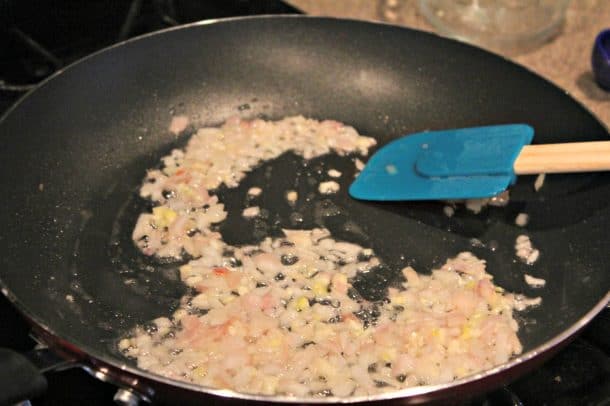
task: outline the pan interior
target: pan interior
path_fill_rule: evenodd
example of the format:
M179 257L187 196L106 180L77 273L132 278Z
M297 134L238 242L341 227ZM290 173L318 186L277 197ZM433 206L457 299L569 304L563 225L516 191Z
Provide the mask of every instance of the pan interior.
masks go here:
M193 128L175 138L167 129L173 114L189 115L193 126L216 125L234 115L275 119L299 114L318 119L334 119L354 126L360 133L376 137L380 145L404 134L426 130L510 123L529 123L535 130L534 144L607 139L607 132L591 115L560 90L532 74L493 55L440 37L391 26L329 19L286 17L265 17L191 26L131 41L98 54L71 67L28 95L0 124L1 152L4 169L0 174L5 206L1 214L1 279L20 308L44 326L98 358L118 365L126 362L116 349L116 338L135 325L172 312L185 290L173 265L142 258L130 241L131 229L144 204L135 194L147 168L156 167L162 155L183 144ZM496 283L510 291L543 297L542 306L520 313L520 335L525 352L545 343L581 319L608 291L606 235L610 222L610 179L609 174L549 175L541 191L533 191L534 177L521 177L512 190L508 207L491 208L477 215L460 208L451 219L443 214L443 202L373 203L354 201L347 196L347 179L336 196L313 200L302 212L307 213L300 227L327 226L337 237L373 248L392 272L367 282L374 288L395 279L399 269L408 263L423 273L465 250L485 259ZM235 191L223 188L219 192L229 206L229 219L219 228L230 243L245 243L293 225L283 194L289 184L311 189L307 179L330 167L353 173L353 163L347 158L323 157L307 164L289 153L254 170ZM274 209L268 219L255 224L240 220L241 198L249 186L259 184L268 189L263 206ZM542 255L533 267L515 260L514 239L526 231ZM524 272L547 279L547 287L535 291L523 281ZM519 212L527 212L531 220L525 231L513 223Z

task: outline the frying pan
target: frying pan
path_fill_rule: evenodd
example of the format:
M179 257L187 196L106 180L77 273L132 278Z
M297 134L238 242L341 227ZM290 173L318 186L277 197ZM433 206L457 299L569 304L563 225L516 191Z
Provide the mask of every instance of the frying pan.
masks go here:
M176 266L144 258L130 242L131 227L146 204L135 196L146 169L158 165L160 157L183 143L195 126L220 124L233 115L274 119L299 114L320 119L332 118L352 125L364 134L376 137L381 145L400 135L431 129L524 122L534 126L537 144L607 139L609 133L592 115L558 88L522 68L481 50L433 35L394 26L346 20L295 16L275 16L208 21L149 35L111 47L65 69L22 99L0 122L1 185L5 208L0 213L1 289L33 325L36 335L59 355L140 396L177 401L230 401L325 402L329 399L301 399L247 395L175 382L141 370L117 351L117 339L134 326L173 312L185 290L177 275ZM508 382L549 358L603 309L608 300L610 250L605 239L610 225L610 174L550 176L539 193L533 192L533 177L521 177L512 190L509 207L491 208L478 215L460 209L451 219L443 215L442 204L431 202L383 204L353 201L346 195L347 183L336 196L301 208L306 216L302 227L327 226L339 238L370 246L387 265L355 282L363 294L375 299L387 284L395 282L399 268L409 263L423 273L466 249L485 259L496 283L510 291L542 297L542 306L518 313L523 354L492 370L448 384L418 387L349 401L393 400L408 403L474 395ZM219 230L231 244L246 243L290 225L289 211L283 202L283 193L302 171L304 180L331 166L348 171L353 164L340 157L322 157L305 167L289 153L253 171L237 190L219 188L230 214ZM277 212L256 229L239 218L244 191L252 184L263 184L268 191L261 205ZM514 260L515 237L525 231L513 225L515 214L523 211L531 215L527 232L543 254L532 268ZM172 113L190 116L193 126L176 138L167 131ZM548 280L544 289L534 290L522 281L525 271ZM316 216L316 203L337 209ZM471 244L474 238L485 244Z

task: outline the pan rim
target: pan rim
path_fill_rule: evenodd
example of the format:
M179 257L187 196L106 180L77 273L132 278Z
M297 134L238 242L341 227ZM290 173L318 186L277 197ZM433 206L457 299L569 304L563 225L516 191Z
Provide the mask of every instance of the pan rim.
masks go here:
M95 350L86 350L80 345L68 340L73 347L87 355L90 360L99 360L119 370L157 382L196 392L228 398L272 402L295 403L310 403L314 404L331 402L346 403L355 403L423 396L448 389L472 383L497 374L540 356L568 341L610 303L610 290L599 302L575 323L558 335L538 346L501 365L461 379L442 384L411 387L383 394L343 398L336 397L320 398L259 395L243 393L232 390L211 388L166 378L139 368L119 363L115 359L104 356ZM177 30L184 30L206 25L228 23L242 20L291 19L304 19L337 21L386 26L418 33L459 44L469 49L476 49L482 53L499 58L560 90L557 85L527 68L497 54L433 33L383 22L353 19L292 14L272 15L244 16L204 20L156 31L125 40L95 52L62 68L44 80L25 94L0 117L0 125L26 100L39 89L58 76L78 65L107 52L130 43ZM13 293L0 276L0 290L17 309L32 322L50 336L61 338L52 328L37 317ZM571 96L566 95L607 131L608 127L602 122L582 103Z
M561 87L545 77L540 75L528 67L518 63L501 54L452 38L430 31L426 31L381 21L366 19L347 18L331 16L321 16L301 14L260 14L262 15L241 16L207 19L154 31L140 35L115 43L85 56L61 68L29 90L24 94L0 116L0 125L18 106L49 81L80 64L107 52L130 43L170 32L202 26L227 23L243 20L262 20L271 19L275 20L288 19L305 19L338 21L382 26L409 31L451 42L455 45L464 47L471 50L476 50L481 53L498 58L504 62L524 71L551 86L563 91ZM568 97L589 115L610 134L610 124L600 121L594 113L582 102L574 97L569 93L564 91Z

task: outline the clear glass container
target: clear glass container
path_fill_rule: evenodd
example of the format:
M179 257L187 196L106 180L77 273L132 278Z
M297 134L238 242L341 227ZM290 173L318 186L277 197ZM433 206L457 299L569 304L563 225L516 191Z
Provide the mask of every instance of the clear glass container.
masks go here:
M565 17L566 10L570 0L419 0L418 4L420 12L437 31L446 36L473 43L501 53L508 54L522 52L536 47L549 40L561 30Z

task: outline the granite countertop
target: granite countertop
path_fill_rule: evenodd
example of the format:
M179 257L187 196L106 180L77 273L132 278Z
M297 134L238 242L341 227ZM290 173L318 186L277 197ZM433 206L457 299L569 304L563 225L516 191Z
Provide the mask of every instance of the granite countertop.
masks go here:
M602 30L610 27L610 0L572 0L566 15L566 21L560 34L550 41L537 48L521 54L505 56L546 78L565 90L584 105L605 124L606 128L610 128L610 92L603 91L594 82L590 66L591 48L596 35ZM428 31L434 31L418 12L415 0L287 0L294 6L311 15L331 16L390 22Z

